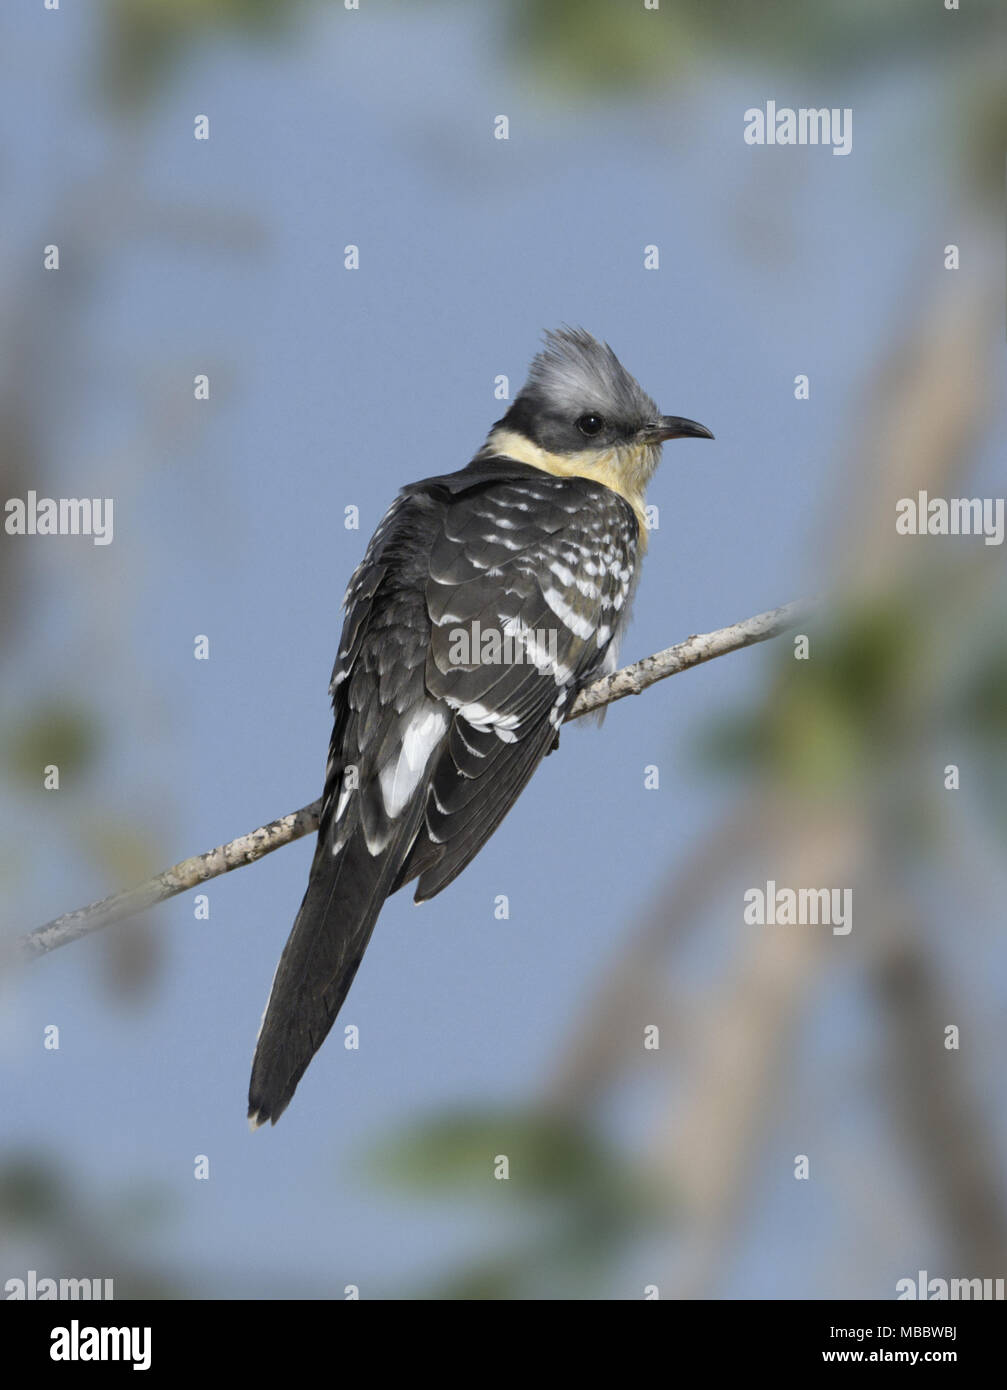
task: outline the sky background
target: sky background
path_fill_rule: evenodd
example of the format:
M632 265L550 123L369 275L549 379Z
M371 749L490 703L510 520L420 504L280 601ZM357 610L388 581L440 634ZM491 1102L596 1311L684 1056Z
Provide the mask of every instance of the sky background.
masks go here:
M294 26L257 43L224 32L193 50L146 111L117 117L94 94L103 30L99 6L12 6L0 22L3 219L0 310L31 306L32 333L3 335L4 375L32 405L39 465L19 482L51 496L114 496L115 541L0 539L18 552L7 582L17 620L3 678L7 728L47 701L79 711L90 751L54 794L13 779L5 786L4 926L21 930L304 805L320 793L330 725L327 692L345 583L400 485L466 464L506 405L492 395L498 373L517 391L544 329L577 323L608 342L662 409L707 423L717 442L672 442L649 493L660 512L622 655L625 661L823 588L841 555L851 438L887 338L914 295L944 277L941 248L960 233L960 190L929 142L941 74L916 55L878 72L793 73L723 55L636 94L565 94L504 55L499 7L307 6ZM0 1273L106 1274L143 1264L199 1296L379 1296L410 1289L514 1226L504 1183L483 1199L392 1191L371 1172L370 1146L416 1117L460 1107L520 1107L537 1091L623 936L739 794L700 754L711 722L763 697L775 655L761 648L716 661L611 709L602 729L570 726L499 831L455 885L419 909L404 892L388 901L346 1006L278 1127L249 1137L244 1112L251 1052L274 968L303 893L313 845L307 839L206 886L211 919L197 922L188 892L147 915L134 985L116 991L115 947L91 937L33 965L0 994L2 1152L47 1165L107 1240L109 1269L72 1269L58 1227L9 1230ZM925 1219L896 1234L889 1256L865 1265L829 1184L795 1185L789 1170L823 1125L822 1068L869 1069L875 1017L856 992L842 937L827 940L827 979L786 1073L770 1140L754 1159L757 1195L715 1289L721 1297L890 1296L895 1278L933 1259ZM746 107L779 104L854 107L853 150L751 148L742 139ZM630 1087L597 1117L612 1145L633 1152L645 1127L645 1099ZM610 1263L605 1296L638 1297L649 1273L644 1241ZM722 929L689 960L700 979L746 929L734 905L712 903ZM841 1122L849 1157L886 1149L876 1112L857 1102ZM963 966L980 1019L1003 1006L1003 980ZM996 477L1004 435L1002 411L976 457L978 477ZM41 273L41 246L60 244L59 275ZM192 399L196 373L210 374L210 402ZM195 114L210 116L210 141L193 140ZM210 1157L210 1181L193 1180L196 1154ZM810 400L794 400L795 374L809 374ZM360 1027L360 1051L340 1045L348 1023ZM346 244L360 246L360 270L343 269ZM210 660L192 659L196 634L209 636ZM492 138L497 114L509 116L510 140ZM510 895L510 920L493 917L499 893ZM643 268L647 245L660 247L660 270ZM359 507L360 530L344 529L347 505ZM660 767L660 790L644 789L649 764ZM640 8L625 23L663 23ZM39 1041L57 1023L59 1052ZM989 1110L1002 1133L1002 1091Z

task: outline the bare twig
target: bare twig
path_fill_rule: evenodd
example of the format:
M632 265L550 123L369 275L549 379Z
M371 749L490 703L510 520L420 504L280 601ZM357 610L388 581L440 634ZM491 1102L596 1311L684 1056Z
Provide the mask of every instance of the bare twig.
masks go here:
M638 694L656 682L722 655L772 638L792 629L812 614L815 606L813 601L805 600L790 603L711 633L692 635L682 642L600 679L581 692L571 709L567 719L574 719L630 695Z
M253 863L264 855L317 829L321 802L316 802L207 852L182 861L139 886L61 916L32 930L14 945L21 958L35 958L101 928L143 911L155 904L237 868ZM812 601L797 601L710 633L690 636L686 640L596 681L580 693L567 717L574 719L632 694L638 694L656 682L714 658L769 639L797 626L814 611Z

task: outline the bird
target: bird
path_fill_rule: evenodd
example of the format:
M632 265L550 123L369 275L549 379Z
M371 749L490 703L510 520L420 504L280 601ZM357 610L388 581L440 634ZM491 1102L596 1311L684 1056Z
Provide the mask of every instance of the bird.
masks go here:
M345 592L343 628L330 683L333 719L316 845L306 891L279 962L259 1031L250 1078L248 1116L252 1130L281 1116L344 1003L386 897L416 879L415 902L431 899L452 883L491 836L543 758L558 746L559 728L581 689L614 669L647 542L645 491L667 440L714 437L704 425L661 412L608 346L580 327L547 332L523 386L466 467L404 486L380 522Z

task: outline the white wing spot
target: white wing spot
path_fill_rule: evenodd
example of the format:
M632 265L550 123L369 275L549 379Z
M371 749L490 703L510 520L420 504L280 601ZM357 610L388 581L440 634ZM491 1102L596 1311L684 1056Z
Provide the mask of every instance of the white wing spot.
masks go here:
M543 591L543 596L552 611L574 635L586 640L592 635L593 629L591 622L583 616L578 614L567 602L563 594L558 590L550 587Z
M406 805L422 779L431 755L447 728L448 718L443 708L429 701L425 701L410 712L403 727L398 756L384 765L379 772L379 781L386 813L391 818L397 817Z

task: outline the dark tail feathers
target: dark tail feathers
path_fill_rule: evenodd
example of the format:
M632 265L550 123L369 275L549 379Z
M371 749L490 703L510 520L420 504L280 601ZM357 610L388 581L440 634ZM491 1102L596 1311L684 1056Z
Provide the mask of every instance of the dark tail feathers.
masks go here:
M275 1123L288 1105L304 1071L330 1031L356 973L381 908L393 884L402 856L397 835L385 850L374 856L368 849L360 827L334 857L325 838L320 839L312 866L307 890L279 963L259 1034L251 1073L248 1116L253 1130L268 1121Z

